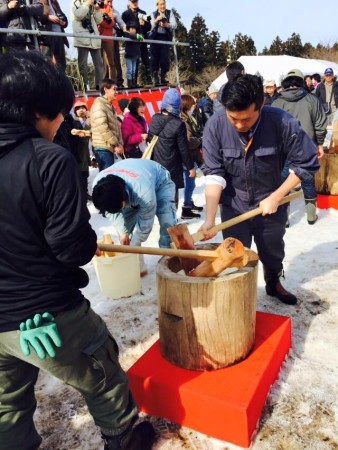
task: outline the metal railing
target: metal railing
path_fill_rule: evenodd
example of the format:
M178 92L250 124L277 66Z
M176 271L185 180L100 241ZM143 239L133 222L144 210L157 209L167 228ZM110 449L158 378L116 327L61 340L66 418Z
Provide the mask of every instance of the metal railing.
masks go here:
M2 33L6 34L9 32L12 34L18 34L33 35L36 39L41 36L50 36L87 38L92 39L96 39L118 41L127 41L137 43L141 43L173 46L174 56L175 60L176 82L177 86L181 85L180 84L178 67L177 46L189 47L189 43L185 43L176 41L175 38L171 41L163 41L148 39L144 39L141 41L136 41L132 39L123 37L111 36L103 36L92 33L84 34L80 34L64 32L52 32L38 29L38 28L31 30L22 29L18 29L0 28L0 34Z

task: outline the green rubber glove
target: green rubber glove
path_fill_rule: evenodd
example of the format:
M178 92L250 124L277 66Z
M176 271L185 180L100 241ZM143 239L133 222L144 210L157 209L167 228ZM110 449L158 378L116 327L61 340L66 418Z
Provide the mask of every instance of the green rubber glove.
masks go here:
M136 37L136 38L138 41L142 41L144 39L142 35L141 34L137 34Z
M59 348L62 346L62 342L58 332L56 323L54 321L54 317L49 313L45 313L41 316L40 314L36 314L33 319L28 319L20 324L20 346L23 353L26 357L30 355L30 344L40 359L45 359L47 355L53 358L56 356L54 345Z

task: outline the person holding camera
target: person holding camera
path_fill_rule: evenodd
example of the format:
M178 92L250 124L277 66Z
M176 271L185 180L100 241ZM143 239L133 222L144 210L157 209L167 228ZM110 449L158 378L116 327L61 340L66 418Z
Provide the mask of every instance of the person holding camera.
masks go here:
M96 38L92 39L89 35L99 35L98 26L103 20L99 5L96 0L73 0L72 11L73 18L72 23L73 33L79 35L84 35L79 37L74 37L74 47L76 47L78 52L78 64L80 73L86 90L89 89L88 78L88 54L90 53L93 63L95 71L95 87L98 91L101 80L103 77L103 64L101 54L101 40Z
M116 79L116 70L114 58L114 45L116 42L107 39L101 41L101 54L103 61L103 72L105 77ZM99 32L101 36L106 36L113 37L114 22L114 18L112 6L112 3L107 0L102 0L99 5L102 14L103 20L98 26Z
M44 15L41 19L41 23L45 28L46 31L62 33L68 25L68 20L66 16L61 9L58 0L43 0L43 2L48 8L48 15ZM67 37L55 36L48 36L48 39L46 36L47 50L46 55L56 62L65 72L66 70L66 65L65 44L69 49L69 43Z
M152 13L151 27L151 31L148 36L149 39L161 41L172 41L173 37L173 33L177 26L175 17L171 10L166 9L166 4L165 0L156 0L157 10ZM151 62L151 67L154 85L164 84L168 84L166 77L170 67L170 57L169 55L170 49L169 45L150 44ZM159 76L159 70L160 72L160 79Z
M0 0L0 22L2 27L15 30L31 30L37 26L37 22L44 12L44 6L40 0L34 0L28 4L23 0ZM33 35L19 34L9 32L3 36L2 45L8 52L14 49L31 50L35 48Z
M146 37L148 33L151 29L151 16L147 15L146 12L138 7L138 0L128 0L128 9L122 13L122 18L125 23L129 23L133 22L137 24L136 31L139 34ZM150 70L150 62L149 57L148 48L146 43L141 43L140 48L141 58L144 70L144 79L147 84L151 84L152 80ZM139 59L137 62L136 73L135 77L137 82L138 77Z

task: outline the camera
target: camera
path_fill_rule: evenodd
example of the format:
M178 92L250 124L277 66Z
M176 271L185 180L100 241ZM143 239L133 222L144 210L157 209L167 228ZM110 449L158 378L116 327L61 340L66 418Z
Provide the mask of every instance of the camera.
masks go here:
M105 20L108 24L112 23L112 20L107 13L103 13L102 18L103 16L103 20Z
M100 8L104 8L104 0L94 0L94 6L96 3L99 7Z
M67 19L65 15L62 13L56 13L56 15L58 18L60 20L66 23L67 23Z
M165 14L161 13L160 16L162 24L163 23L167 23L168 21L168 20Z
M91 19L87 18L86 18L81 21L81 23L83 28L87 29L90 34L93 33L94 33L94 31L91 21Z
M142 20L146 22L150 22L151 20L151 16L149 15L138 13L138 20Z
M20 13L20 14L24 14L26 7L26 5L21 3L19 0L14 9ZM10 1L12 0L7 0L7 5Z

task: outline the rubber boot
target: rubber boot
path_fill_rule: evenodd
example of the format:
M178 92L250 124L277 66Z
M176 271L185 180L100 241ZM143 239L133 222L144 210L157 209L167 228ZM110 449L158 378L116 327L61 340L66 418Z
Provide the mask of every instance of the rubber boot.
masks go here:
M264 277L266 285L266 291L267 295L278 298L281 302L290 305L294 305L298 302L296 296L286 290L282 285L280 281L280 276L284 277L284 273L282 269L279 271L272 270L267 268L263 265Z
M201 212L203 211L203 207L199 206L196 206L192 200L192 205L191 210L194 212Z
M132 79L128 79L127 82L127 87L130 88L130 89L134 87L133 84L133 80Z
M316 213L316 200L315 198L313 199L305 199L306 208L307 214L307 220L309 225L312 225L317 221L318 217Z
M116 436L106 436L102 433L102 437L105 443L104 450L151 450L153 446L155 439L155 431L153 427L150 422L145 421L140 423L133 428L128 428L125 432L120 435Z
M192 211L192 208L182 207L182 210L181 219L187 219L200 218L201 216L201 215L196 213Z

